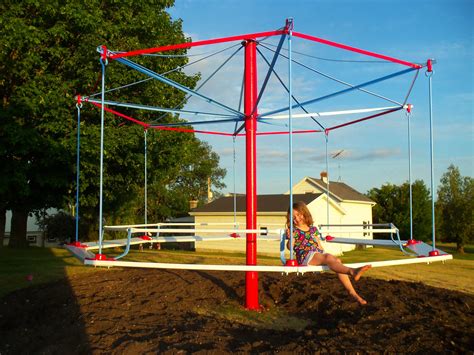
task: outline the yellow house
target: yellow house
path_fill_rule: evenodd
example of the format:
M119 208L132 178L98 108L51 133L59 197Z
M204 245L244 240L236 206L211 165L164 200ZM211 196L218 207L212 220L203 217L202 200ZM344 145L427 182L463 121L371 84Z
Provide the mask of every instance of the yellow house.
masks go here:
M329 209L329 224L372 224L372 207L376 204L366 196L358 192L343 182L329 182L329 204L327 197L327 181L324 177L318 178L306 177L293 186L293 201L302 201L306 203L312 215L316 225L328 224L327 217ZM213 228L231 228L234 221L238 224L240 229L245 229L246 224L245 205L246 198L244 194L235 196L235 209L234 205L234 195L227 195L191 211L190 215L194 217L196 223L227 223L227 226L209 226L199 227L200 229ZM257 195L257 228L273 230L285 228L286 216L289 204L289 191L283 194L273 195ZM214 241L196 242L196 249L203 250L207 249L231 251L245 253L245 235L241 235L241 238L227 241ZM281 246L276 241L257 241L257 249L259 254L279 255ZM326 244L325 250L333 254L338 255L345 251L354 249L354 245ZM353 238L362 237L364 233L354 233L343 236ZM204 232L199 235L206 235Z

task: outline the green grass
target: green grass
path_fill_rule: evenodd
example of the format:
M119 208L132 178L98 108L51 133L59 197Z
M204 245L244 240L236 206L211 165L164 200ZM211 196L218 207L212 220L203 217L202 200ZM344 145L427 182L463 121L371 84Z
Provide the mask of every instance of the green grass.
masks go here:
M70 275L100 271L100 269L84 266L66 250L61 248L38 248L32 247L27 249L20 249L0 248L0 297L5 295L15 290L37 284L53 281ZM366 276L387 280L393 279L425 283L429 285L474 294L474 245L469 245L465 247L466 254L461 255L455 252L455 244L438 244L439 248L447 252L453 253L454 259L443 263L439 262L431 264L418 264L406 266L397 266L371 269ZM199 252L164 250L157 251L146 249L142 252L133 249L125 260L132 261L141 261L179 263L220 264L245 264L245 253L235 253ZM346 263L386 260L404 258L401 252L395 249L383 248L370 248L363 250L358 250L346 253L341 258ZM265 255L258 255L258 261L259 265L281 265L278 257ZM122 250L107 250L107 256L122 254ZM27 280L28 274L33 276L32 282Z
M235 305L225 304L210 308L197 307L193 310L199 314L207 316L212 315L218 318L224 319L236 323L262 329L270 329L280 331L289 330L302 331L310 324L309 320L296 317L286 313L276 307L272 307L260 312L249 312L240 305Z
M421 282L431 286L444 288L474 294L474 246L468 246L465 248L466 254L460 254L456 252L455 244L437 244L437 248L452 254L454 259L443 262L437 262L430 264L416 264L401 266L395 266L371 269L366 275L370 277L386 280L399 280L415 282ZM391 248L382 248L376 247L363 250L357 250L346 253L341 259L346 263L372 261L391 260L404 258L403 254L398 250Z
M94 272L94 268L87 268L82 265L80 261L71 255L67 250L60 248L43 248L31 247L26 249L20 249L0 248L0 297L1 297L15 290L37 284L58 280L68 275L89 272ZM26 278L30 275L32 276L31 282Z

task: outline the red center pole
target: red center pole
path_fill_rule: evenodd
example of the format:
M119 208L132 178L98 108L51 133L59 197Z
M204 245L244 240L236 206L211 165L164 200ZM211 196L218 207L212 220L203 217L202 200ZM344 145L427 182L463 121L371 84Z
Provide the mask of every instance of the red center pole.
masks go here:
M254 39L247 39L244 44L245 46L245 67L244 106L246 137L246 229L256 229L257 203L256 176L256 146L257 114L257 76L256 53L256 43ZM246 272L246 308L250 310L256 310L260 309L258 298L258 272ZM257 250L256 233L247 234L246 241L246 265L257 265Z

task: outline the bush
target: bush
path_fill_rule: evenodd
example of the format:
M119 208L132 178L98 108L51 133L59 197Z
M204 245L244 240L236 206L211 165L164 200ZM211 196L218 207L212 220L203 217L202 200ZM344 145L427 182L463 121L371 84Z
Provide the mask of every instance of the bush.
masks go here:
M76 222L74 216L61 211L56 214L52 215L47 215L41 218L38 224L41 229L45 232L45 237L49 239L54 239L60 242L70 241L75 240L75 226Z

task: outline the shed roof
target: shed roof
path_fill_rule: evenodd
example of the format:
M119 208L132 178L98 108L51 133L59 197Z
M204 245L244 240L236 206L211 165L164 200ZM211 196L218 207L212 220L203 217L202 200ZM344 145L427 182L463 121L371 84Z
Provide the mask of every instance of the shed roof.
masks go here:
M285 194L273 194L269 195L257 195L257 208L258 212L286 212L288 209L290 196ZM234 212L234 195L219 198L205 205L192 210L191 213L220 212ZM321 193L308 193L304 194L293 194L293 201L302 201L309 204L321 195ZM236 195L236 212L246 212L246 195Z
M374 203L375 202L363 194L357 191L348 185L342 182L338 182L330 181L329 184L329 189L330 193L342 200L359 201ZM323 180L311 177L308 178L311 180L324 190L326 189L326 184Z

